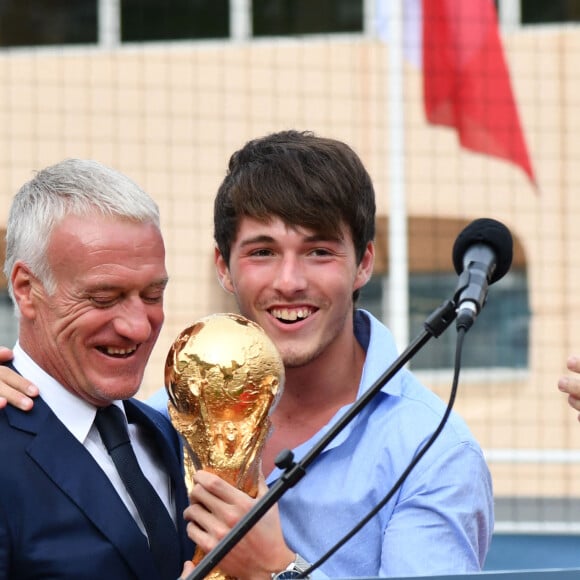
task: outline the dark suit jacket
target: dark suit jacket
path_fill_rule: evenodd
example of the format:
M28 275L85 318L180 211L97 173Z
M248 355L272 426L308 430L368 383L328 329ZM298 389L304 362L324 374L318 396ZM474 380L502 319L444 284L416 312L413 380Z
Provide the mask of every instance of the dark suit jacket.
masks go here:
M25 413L10 406L0 411L0 579L76 578L86 580L121 580L125 579L160 580L147 545L147 541L104 473L89 453L62 424L42 399L37 398L32 411ZM173 580L181 574L183 562L193 556L193 545L187 538L182 512L187 506L187 496L183 480L179 440L169 421L157 412L136 400L125 401L128 419L147 428L156 442L172 481L182 558Z

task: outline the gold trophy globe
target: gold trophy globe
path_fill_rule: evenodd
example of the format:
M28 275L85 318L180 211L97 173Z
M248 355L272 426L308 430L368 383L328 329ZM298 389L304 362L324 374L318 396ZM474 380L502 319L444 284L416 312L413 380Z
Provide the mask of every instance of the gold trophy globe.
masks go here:
M284 381L284 367L281 357L273 343L260 326L240 315L226 313L212 315L199 320L178 335L168 353L165 369L165 384L169 397L168 409L172 423L181 436L184 446L185 482L189 492L193 485L193 475L196 470L203 469L214 473L251 496L256 498L261 464L261 451L271 428L269 416L281 393ZM206 578L217 579L229 578L216 567ZM193 559L195 565L205 556L198 548Z

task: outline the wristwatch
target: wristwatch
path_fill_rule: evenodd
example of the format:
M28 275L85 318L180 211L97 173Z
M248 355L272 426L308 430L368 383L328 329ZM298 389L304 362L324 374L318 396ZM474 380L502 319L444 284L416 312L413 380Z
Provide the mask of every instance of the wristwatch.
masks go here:
M297 553L294 561L290 563L286 569L280 572L272 574L272 580L289 580L299 578L303 578L307 580L311 580L309 575L304 575L304 572L309 569L311 565L298 554Z

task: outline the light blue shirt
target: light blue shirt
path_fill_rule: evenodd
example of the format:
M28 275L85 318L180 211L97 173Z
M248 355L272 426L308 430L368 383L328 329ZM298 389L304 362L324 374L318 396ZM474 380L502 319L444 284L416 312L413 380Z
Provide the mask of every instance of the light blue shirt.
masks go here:
M493 530L493 501L491 477L480 448L461 418L453 412L443 431L386 506L356 535L313 574L337 578L457 574L479 571L483 565ZM441 399L425 387L407 369L402 369L371 401L309 466L306 475L278 501L283 530L288 545L308 561L315 562L357 524L381 501L404 471L413 457L437 428L446 406ZM355 317L355 335L367 353L359 390L359 396L373 385L397 357L393 339L387 328L365 311L357 310ZM300 460L349 407L343 407L327 426L309 440L293 450L296 461ZM163 390L149 401L166 412L166 396ZM282 474L277 468L266 479L271 484Z

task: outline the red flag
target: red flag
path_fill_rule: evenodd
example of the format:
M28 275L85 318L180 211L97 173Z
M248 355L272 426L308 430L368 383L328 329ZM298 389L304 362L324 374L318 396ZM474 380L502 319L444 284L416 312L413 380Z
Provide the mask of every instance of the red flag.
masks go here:
M475 151L505 159L520 166L536 186L536 180L527 149L511 85L510 78L499 35L496 11L492 0L422 0L423 19L423 68L424 102L427 119L430 123L456 128L462 146Z

